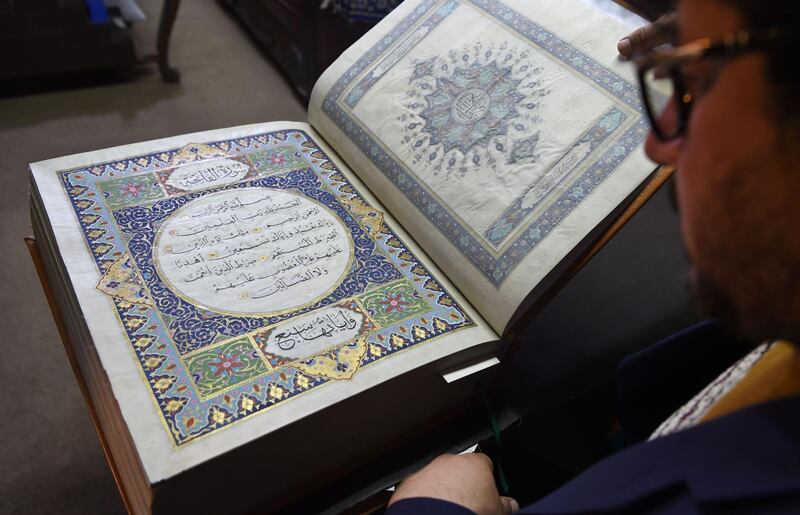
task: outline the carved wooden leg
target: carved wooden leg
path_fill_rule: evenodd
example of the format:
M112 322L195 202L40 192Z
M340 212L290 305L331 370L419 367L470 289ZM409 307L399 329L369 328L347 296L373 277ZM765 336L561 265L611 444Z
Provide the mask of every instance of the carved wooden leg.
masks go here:
M157 37L157 62L164 81L169 82L178 82L180 78L180 74L178 70L169 65L168 56L168 47L171 34L180 3L180 0L165 0L163 6Z

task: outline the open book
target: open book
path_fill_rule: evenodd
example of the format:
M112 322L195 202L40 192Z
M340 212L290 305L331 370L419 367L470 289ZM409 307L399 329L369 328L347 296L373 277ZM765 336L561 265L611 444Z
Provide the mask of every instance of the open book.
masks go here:
M315 85L307 123L277 122L198 133L49 160L31 164L32 218L37 239L80 366L134 512L200 509L231 512L299 495L351 463L363 460L469 399L501 355L506 331L654 170L640 149L647 130L631 69L616 58L616 40L630 29L573 0L408 0L338 59Z

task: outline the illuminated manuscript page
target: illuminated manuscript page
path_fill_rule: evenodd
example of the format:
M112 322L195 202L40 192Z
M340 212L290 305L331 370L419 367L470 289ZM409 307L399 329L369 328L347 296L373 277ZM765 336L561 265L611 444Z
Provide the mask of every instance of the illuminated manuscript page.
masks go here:
M279 122L192 134L45 161L31 165L38 210L48 215L52 229L48 235L61 255L83 316L150 483L155 483L420 366L497 339L494 332L308 124Z
M618 61L615 42L631 29L576 0L408 0L337 60L315 85L308 118L374 192L500 334L515 311L534 287L654 170L640 149L647 130L631 65Z

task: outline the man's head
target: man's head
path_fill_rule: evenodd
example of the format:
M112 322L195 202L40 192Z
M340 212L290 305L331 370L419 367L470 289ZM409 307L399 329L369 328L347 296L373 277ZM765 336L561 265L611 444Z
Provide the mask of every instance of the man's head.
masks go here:
M718 314L731 321L742 334L754 339L781 338L800 340L800 97L795 77L800 70L790 69L796 61L785 49L751 52L721 63L705 60L682 69L690 84L704 84L708 86L696 96L685 136L666 142L659 141L651 134L646 145L647 155L659 162L673 164L677 167L677 193L686 248L694 264L693 279L700 293L712 303ZM797 2L790 0L758 3L759 16L752 0L685 0L680 3L678 14L678 45L706 37L716 40L741 30L759 31L777 25L796 27L800 20ZM675 116L674 110L668 110L663 117Z

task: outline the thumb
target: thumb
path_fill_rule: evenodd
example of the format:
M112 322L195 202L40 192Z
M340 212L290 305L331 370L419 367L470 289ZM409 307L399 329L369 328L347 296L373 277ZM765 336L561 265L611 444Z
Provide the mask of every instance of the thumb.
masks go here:
M621 39L618 44L618 51L625 57L631 57L637 54L644 53L659 45L666 43L671 43L675 39L677 24L677 13L673 12L664 15L652 23L639 28Z
M501 496L500 498L503 509L503 514L509 514L517 512L520 508L518 502L514 499L510 497L505 496Z

